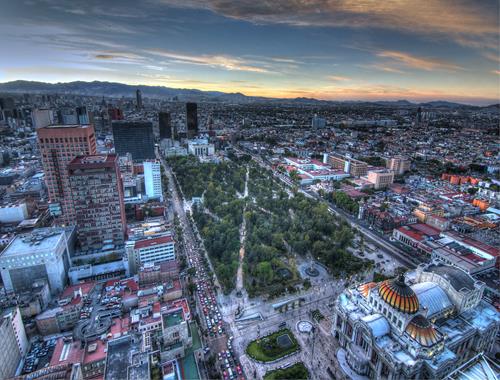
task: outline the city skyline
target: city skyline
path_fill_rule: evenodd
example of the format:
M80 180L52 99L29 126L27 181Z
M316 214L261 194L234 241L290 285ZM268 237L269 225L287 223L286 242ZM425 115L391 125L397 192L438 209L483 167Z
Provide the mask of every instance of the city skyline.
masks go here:
M498 14L498 3L491 1L477 3L469 2L428 1L423 4L393 1L382 4L369 1L283 1L263 2L210 0L202 1L149 1L136 5L130 1L110 2L104 5L94 2L64 2L57 0L39 2L27 1L3 3L0 28L4 41L5 54L0 65L0 82L22 79L50 82L67 82L75 80L94 80L229 92L240 92L252 96L283 97L310 97L329 100L388 100L407 99L413 101L447 100L480 105L496 103L500 96Z

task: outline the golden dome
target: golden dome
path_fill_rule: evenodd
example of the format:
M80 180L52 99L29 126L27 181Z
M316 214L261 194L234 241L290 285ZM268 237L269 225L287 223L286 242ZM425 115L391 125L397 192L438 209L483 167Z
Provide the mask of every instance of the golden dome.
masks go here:
M368 297L369 291L377 285L375 282L367 282L369 283L365 283L358 286L358 291L366 298Z
M429 321L424 316L420 315L416 315L409 323L406 328L406 333L421 345L426 347L430 347L439 342L440 337Z
M402 312L412 314L417 312L419 308L419 302L415 292L404 282L404 275L400 275L397 279L386 280L379 285L379 295L384 301L394 308Z

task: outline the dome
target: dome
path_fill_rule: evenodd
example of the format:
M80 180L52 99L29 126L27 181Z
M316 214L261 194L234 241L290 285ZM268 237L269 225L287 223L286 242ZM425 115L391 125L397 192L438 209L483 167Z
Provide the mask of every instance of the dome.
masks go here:
M394 308L402 312L412 314L417 312L419 308L419 301L414 291L404 282L404 275L400 275L397 279L387 280L381 283L379 287L379 295L384 301Z
M417 315L410 321L406 328L406 333L421 345L426 347L430 347L439 342L440 338L437 332L427 318L421 315Z
M358 286L358 291L366 298L368 297L369 291L377 285L375 282L367 282L369 283L360 284L362 285Z

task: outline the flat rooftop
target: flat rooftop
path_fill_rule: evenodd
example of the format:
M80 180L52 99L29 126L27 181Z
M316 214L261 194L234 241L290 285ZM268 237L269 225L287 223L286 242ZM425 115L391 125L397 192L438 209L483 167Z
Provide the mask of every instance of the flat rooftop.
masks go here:
M169 313L163 314L163 323L165 327L171 327L180 324L184 319L181 310L176 310L175 312L171 312Z
M127 379L128 368L131 363L131 357L134 352L139 352L139 344L134 342L130 335L125 337L119 338L108 342L108 347L105 378L110 379Z
M10 243L1 254L0 258L4 258L8 256L24 255L28 254L37 253L44 251L52 251L56 247L59 242L65 235L65 228L40 228L42 229L37 229L29 233L17 235Z

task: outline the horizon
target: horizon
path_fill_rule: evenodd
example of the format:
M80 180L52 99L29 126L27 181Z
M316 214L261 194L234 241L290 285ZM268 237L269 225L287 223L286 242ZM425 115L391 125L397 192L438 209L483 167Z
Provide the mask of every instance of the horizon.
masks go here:
M395 101L403 99L413 102L445 101L476 105L498 104L500 97L499 11L497 2L487 2L432 0L422 4L391 2L382 5L366 0L359 2L344 0L335 3L321 0L291 2L280 0L271 3L246 0L233 3L222 0L184 1L173 0L145 1L138 5L129 1L113 2L103 5L96 1L66 3L61 0L46 0L41 3L25 1L4 4L0 18L0 31L4 39L4 56L0 66L0 83L18 80L37 81L49 83L80 81L104 81L128 84L235 93L272 98L294 98L301 97L332 101Z
M369 103L386 102L390 102L394 103L399 102L408 102L416 105L425 103L440 102L445 102L457 104L464 106L473 106L484 107L493 106L500 103L500 99L491 99L491 103L486 99L478 103L457 101L440 98L421 100L422 101L403 98L385 99L324 99L312 97L295 96L293 97L269 97L257 95L249 95L238 91L232 92L228 92L213 90L202 90L197 88L177 87L173 87L161 85L134 84L130 84L122 82L116 82L101 80L85 81L79 80L63 82L46 82L31 80L18 79L13 81L1 82L0 80L0 85L16 82L29 82L55 85L62 84L67 84L80 82L89 84L94 82L125 85L132 87L158 87L162 88L182 91L183 90L188 91L215 92L219 92L228 95L233 95L240 94L246 97L251 97L262 98L272 100L283 100L310 99L316 101L336 102L345 103L360 103L365 102ZM130 94L130 98L134 98L135 94ZM100 97L105 95L95 95ZM144 95L146 97L150 97L152 96ZM113 97L112 95L108 95L109 97Z

